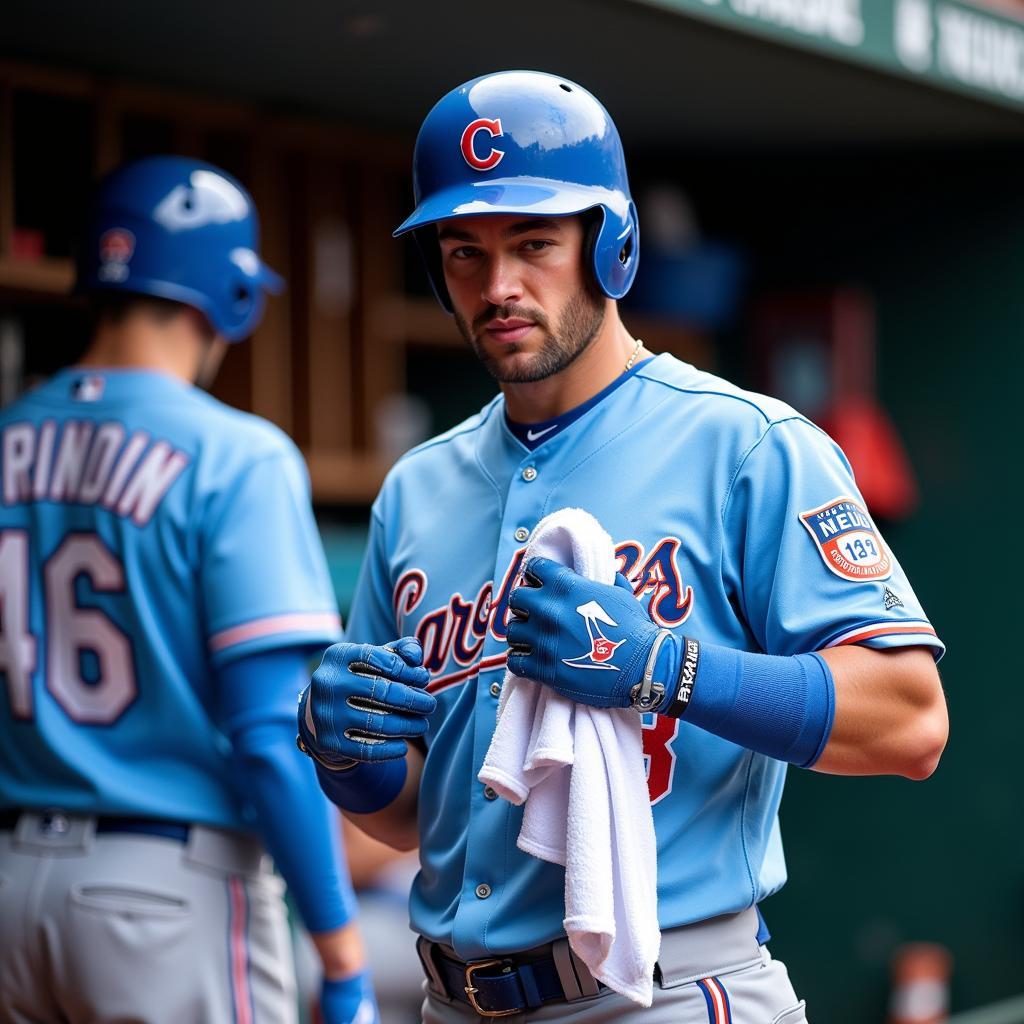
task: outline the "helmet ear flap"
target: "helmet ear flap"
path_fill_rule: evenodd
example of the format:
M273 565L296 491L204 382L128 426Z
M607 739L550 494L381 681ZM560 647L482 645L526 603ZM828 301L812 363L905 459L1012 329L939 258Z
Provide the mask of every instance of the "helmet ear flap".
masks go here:
M585 236L590 247L590 262L599 291L604 295L615 300L621 299L628 291L634 279L639 259L639 228L635 205L630 201L623 215L602 205L593 210L594 218L592 232Z
M256 328L261 318L265 303L263 291L258 281L247 275L235 271L226 275L220 301L214 301L207 315L216 332L232 342L248 337Z
M635 204L630 200L628 215L627 236L623 242L619 252L618 259L623 271L628 274L630 283L635 272L635 262L638 258L638 218Z
M421 257L434 294L446 312L452 314L454 309L445 283L440 248L437 238L436 230L432 225L425 228L416 229L412 232L416 245Z

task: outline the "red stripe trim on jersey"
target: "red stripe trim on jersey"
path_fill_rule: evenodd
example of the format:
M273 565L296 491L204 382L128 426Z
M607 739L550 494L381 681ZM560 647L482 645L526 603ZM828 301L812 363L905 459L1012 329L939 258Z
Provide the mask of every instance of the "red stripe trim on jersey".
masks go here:
M231 877L228 881L230 904L229 945L232 994L235 1011L235 1024L253 1024L253 1013L252 996L249 981L249 957L247 941L248 913L248 902L243 882L238 877Z
M504 666L507 661L508 654L504 653L483 659L471 667L437 677L429 682L427 688L428 692L435 692L478 675L482 671Z
M827 646L832 647L858 643L881 636L894 635L926 635L937 639L937 635L931 626L908 626L888 625L883 627L875 627L848 634L830 642Z
M292 613L258 619L220 631L212 635L208 641L210 652L217 652L247 641L279 633L298 632L315 632L338 633L342 627L340 617L334 613Z

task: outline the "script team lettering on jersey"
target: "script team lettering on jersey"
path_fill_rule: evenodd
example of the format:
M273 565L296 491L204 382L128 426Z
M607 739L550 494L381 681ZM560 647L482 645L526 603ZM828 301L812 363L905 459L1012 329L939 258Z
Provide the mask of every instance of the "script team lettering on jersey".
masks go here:
M470 598L456 591L446 604L425 612L416 622L414 633L424 646L424 665L433 676L427 689L435 693L474 678L481 670L503 664L507 655L478 659L488 633L497 640L506 640L509 617L508 596L521 580L525 547L516 551L495 594L492 581L488 581ZM628 540L616 545L616 569L631 582L636 599L645 603L652 618L667 629L679 626L689 617L693 602L693 588L684 584L678 558L682 545L678 538L668 537L660 539L648 553L640 541ZM643 739L651 800L655 803L671 791L676 758L670 744L677 734L678 722L670 720L672 729L644 724ZM417 568L405 571L395 585L392 601L399 629L406 633L408 619L417 611L426 596L430 582L426 572Z

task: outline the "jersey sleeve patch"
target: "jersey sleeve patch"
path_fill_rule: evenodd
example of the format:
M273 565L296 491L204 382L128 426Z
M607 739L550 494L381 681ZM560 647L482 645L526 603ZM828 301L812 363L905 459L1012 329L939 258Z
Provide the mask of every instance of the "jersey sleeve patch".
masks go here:
M801 513L800 518L814 542L823 560L833 574L843 579L857 582L887 579L892 574L892 558L864 507L858 502L842 495L818 507Z

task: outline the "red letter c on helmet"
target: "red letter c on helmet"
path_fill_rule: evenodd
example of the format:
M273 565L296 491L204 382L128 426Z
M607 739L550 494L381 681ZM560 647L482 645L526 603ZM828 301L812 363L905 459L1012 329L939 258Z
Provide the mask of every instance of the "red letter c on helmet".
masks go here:
M480 118L471 122L464 131L461 140L461 151L467 163L476 170L483 171L491 170L500 162L504 155L504 151L492 148L487 156L483 158L478 157L474 149L474 139L479 132L485 131L493 138L499 137L503 134L500 119L492 119Z

